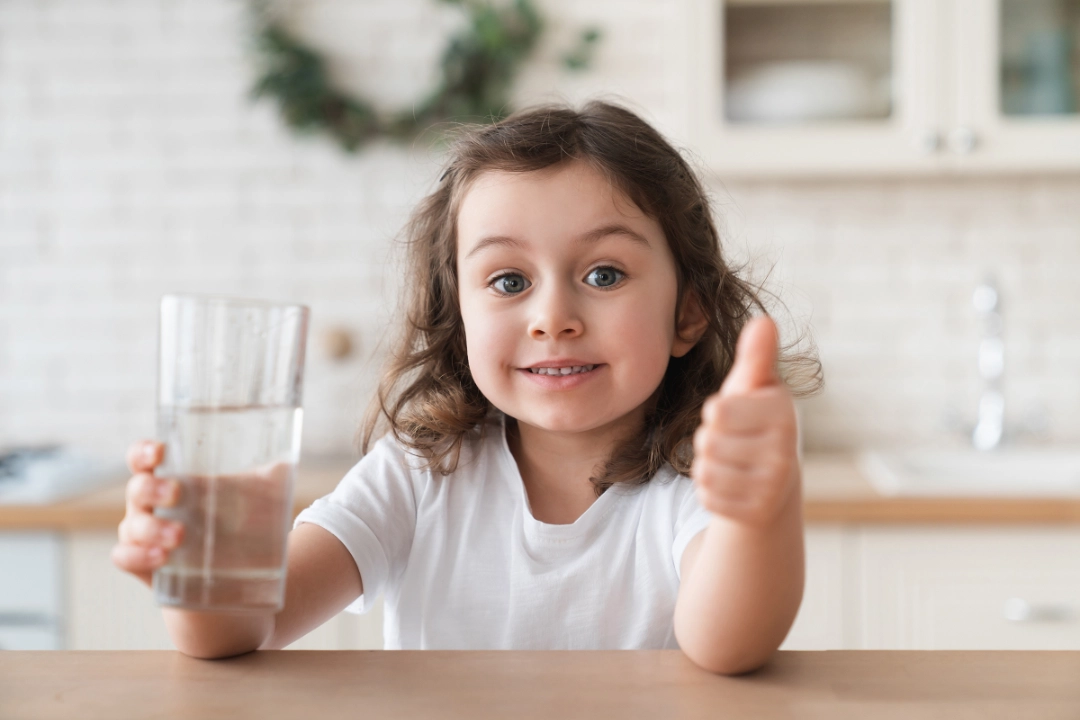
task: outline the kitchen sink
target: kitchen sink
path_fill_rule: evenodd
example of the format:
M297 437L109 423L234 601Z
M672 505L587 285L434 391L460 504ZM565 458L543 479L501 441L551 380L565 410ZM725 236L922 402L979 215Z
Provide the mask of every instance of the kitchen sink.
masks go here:
M874 488L885 496L996 496L1027 497L1080 497L1080 448L1029 449L1007 448L983 451L971 449L935 449L900 451L865 451L857 455L857 464Z
M36 505L63 501L114 484L122 483L130 473L122 461L103 459L100 455L81 449L56 445L35 446L37 447L0 448L0 505Z

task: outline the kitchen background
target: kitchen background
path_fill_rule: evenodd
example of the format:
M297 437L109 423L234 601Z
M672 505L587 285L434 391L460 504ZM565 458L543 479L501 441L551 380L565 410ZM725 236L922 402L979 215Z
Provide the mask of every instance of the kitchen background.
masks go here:
M313 310L304 402L303 456L355 456L355 428L375 383L402 278L394 239L412 206L435 182L439 156L426 144L373 143L350 156L323 136L297 137L284 126L272 102L248 99L254 78L246 4L232 0L3 0L0 4L0 447L63 442L121 459L129 442L154 435L157 306L165 292L211 292L304 302ZM943 50L916 77L903 32L866 41L881 15L866 15L865 5L894 10L897 25L925 19L933 33L955 32L969 7L1000 7L989 0L842 2L826 29L827 57L845 46L830 39L849 30L857 52L893 54L897 121L880 133L880 158L783 124L743 139L738 128L755 121L753 71L736 78L737 57L729 62L728 124L721 131L714 106L721 28L708 22L723 4L704 0L536 0L549 26L513 89L513 105L607 96L639 111L690 154L711 188L727 254L750 267L784 303L785 340L806 329L817 345L825 370L826 392L800 404L806 453L967 444L982 389L976 356L984 329L971 301L976 287L992 274L997 280L1003 313L1006 423L1039 431L1024 441L1055 446L1080 442L1080 162L1062 162L1080 149L1080 122L1072 105L1071 130L1047 126L1057 148L982 168L977 153L994 151L993 139L977 137L968 167L946 158L965 141L949 135L948 117L964 108L942 75L963 69ZM387 108L406 107L430 87L448 34L462 25L461 9L429 0L295 1L287 3L291 29L329 57L336 81ZM603 31L588 70L570 73L559 60L585 26ZM744 34L728 43L751 70L770 43L749 41L763 24L748 14ZM1057 8L1075 29L1078 2L1005 2L1032 7L1037 20ZM889 93L853 111L856 117L889 116ZM1065 54L1076 68L1075 33L1064 32ZM905 98L922 76L940 83ZM782 36L776 46L781 56L800 44ZM334 357L343 337L351 341L352 353ZM760 9L769 3L743 1L731 8ZM955 6L955 14L937 19L935 7ZM915 122L930 117L937 135ZM846 171L856 154L864 167ZM924 160L895 160L902 152Z

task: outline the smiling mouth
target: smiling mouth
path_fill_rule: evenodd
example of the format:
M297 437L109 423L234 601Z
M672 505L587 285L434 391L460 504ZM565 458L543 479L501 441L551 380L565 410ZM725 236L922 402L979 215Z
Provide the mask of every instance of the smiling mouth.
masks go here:
M543 367L533 368L527 368L531 373L554 376L562 376L585 373L594 369L598 366L594 364L588 365L557 368L547 368Z

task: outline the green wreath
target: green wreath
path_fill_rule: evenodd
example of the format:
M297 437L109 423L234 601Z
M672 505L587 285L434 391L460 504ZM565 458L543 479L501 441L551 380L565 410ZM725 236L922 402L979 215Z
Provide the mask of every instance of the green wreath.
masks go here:
M276 99L285 124L302 133L326 131L346 150L352 153L371 140L382 137L404 142L415 138L440 122L498 120L509 114L509 91L520 67L536 45L545 24L530 0L517 0L501 8L483 0L439 0L463 8L471 20L464 31L452 37L441 58L441 79L436 89L412 109L391 113L380 113L370 101L346 95L332 86L325 62L317 52L294 38L264 4L252 4L256 33L256 56L260 69L251 93L253 101L266 96ZM577 47L563 56L563 65L572 71L588 68L600 33L595 27L582 31Z

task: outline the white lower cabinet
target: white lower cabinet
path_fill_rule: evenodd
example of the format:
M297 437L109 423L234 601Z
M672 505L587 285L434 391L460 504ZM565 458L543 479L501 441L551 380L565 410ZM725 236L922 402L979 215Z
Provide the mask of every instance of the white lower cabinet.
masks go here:
M1080 649L1080 530L1038 527L950 528L865 528L859 532L857 554L858 596L853 600L861 619L856 648L875 649Z
M0 650L45 650L63 648L64 622L63 614L64 582L63 539L60 534L48 531L0 531Z
M160 609L154 602L151 590L134 578L115 567L111 562L110 553L116 542L116 532L72 532L68 536L68 572L66 613L68 630L66 650L175 649L167 633ZM342 613L291 645L288 649L378 649L382 647L382 606L380 601L370 613L360 616Z
M881 526L861 526L809 526L806 537L807 573L803 604L782 649L1080 649L1080 527L1029 527Z
M785 650L819 650L840 648L844 646L845 605L844 600L845 579L844 570L844 550L847 544L846 539L851 531L842 526L810 526L805 531L806 578L802 603L792 628L781 647Z
M114 566L109 553L118 540L115 532L73 532L68 534L68 572L66 614L68 622L67 650L175 649L166 632L160 609L154 604L151 591L138 580Z
M807 575L803 603L782 650L860 649L1080 649L1080 528L810 525L806 534ZM81 532L68 535L66 622L67 649L168 649L173 648L150 590L112 565L109 555L115 540L115 532ZM342 613L291 645L289 649L378 649L382 647L382 601L366 616ZM24 638L27 629L19 627L20 637L5 638L14 645L44 644L48 638Z

